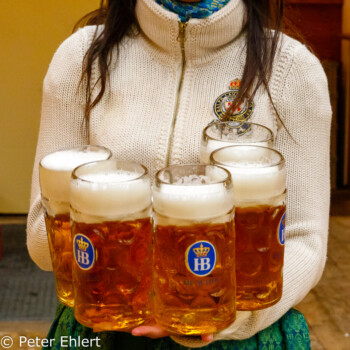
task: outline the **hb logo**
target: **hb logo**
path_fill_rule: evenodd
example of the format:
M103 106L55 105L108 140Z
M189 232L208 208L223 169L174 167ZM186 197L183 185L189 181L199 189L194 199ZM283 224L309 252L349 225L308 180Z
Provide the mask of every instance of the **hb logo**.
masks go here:
M80 268L84 270L88 270L92 268L93 264L94 264L95 256L94 248L91 241L86 236L81 234L78 234L74 236L73 247L75 260L77 264Z
M286 213L284 213L280 221L277 234L278 235L278 239L280 244L283 245L285 244L285 221Z
M189 271L194 275L202 277L206 276L212 272L215 267L216 263L216 251L214 246L210 242L206 241L200 241L193 244L187 248L185 255L186 266Z

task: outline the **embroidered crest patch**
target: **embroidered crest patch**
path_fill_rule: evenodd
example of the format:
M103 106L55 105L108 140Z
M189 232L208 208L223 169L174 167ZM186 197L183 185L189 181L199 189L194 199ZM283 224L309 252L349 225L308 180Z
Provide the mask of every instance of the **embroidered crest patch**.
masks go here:
M230 82L229 91L222 94L215 100L214 107L214 112L216 116L219 120L224 120L224 117L227 111L230 107L238 93L241 83L240 79L235 79ZM245 100L242 104L237 107L234 113L229 116L228 121L232 123L232 127L239 129L239 134L244 134L250 130L250 126L245 124L245 123L251 116L253 112L254 106L253 100Z

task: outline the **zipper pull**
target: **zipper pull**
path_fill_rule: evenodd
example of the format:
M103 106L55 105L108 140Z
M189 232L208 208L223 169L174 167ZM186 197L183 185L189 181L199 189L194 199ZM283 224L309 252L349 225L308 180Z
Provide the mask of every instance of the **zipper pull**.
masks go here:
M177 38L177 41L179 41L181 45L181 49L184 50L184 43L186 39L185 37L185 33L187 25L187 22L183 22L179 21L179 34Z

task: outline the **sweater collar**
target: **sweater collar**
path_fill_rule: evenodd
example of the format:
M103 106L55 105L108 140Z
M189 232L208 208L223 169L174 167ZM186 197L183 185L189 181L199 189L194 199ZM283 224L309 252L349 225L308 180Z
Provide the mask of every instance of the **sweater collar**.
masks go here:
M210 60L218 51L218 49L235 40L241 32L244 26L246 9L243 0L230 0L230 2L220 10L208 17L203 19L192 18L187 23L185 35L185 47L186 61L189 63L197 63ZM181 58L181 48L178 40L180 27L178 15L163 8L153 0L137 0L136 9L136 16L142 32L145 36L150 44L156 49L158 57L162 60L169 62L169 58L177 60Z

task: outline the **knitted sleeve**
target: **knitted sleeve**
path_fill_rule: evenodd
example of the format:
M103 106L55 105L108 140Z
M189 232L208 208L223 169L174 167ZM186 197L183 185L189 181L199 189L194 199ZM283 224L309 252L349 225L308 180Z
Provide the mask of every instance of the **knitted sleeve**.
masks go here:
M40 128L32 177L31 198L27 224L27 248L32 259L43 271L52 269L40 196L39 175L39 163L41 158L47 154L59 149L82 145L88 143L87 131L83 116L84 98L83 91L79 84L81 76L83 58L88 46L89 36L93 35L93 27L87 27L78 31L61 44L54 56L44 80Z
M228 328L214 336L215 340L248 338L275 322L292 307L299 303L318 282L322 274L326 259L329 216L330 192L330 171L329 167L331 112L327 80L321 65L317 58L310 53L303 45L294 43L287 62L282 56L278 65L272 87L277 109L288 130L295 140L288 135L285 129L281 125L276 140L276 148L285 156L287 171L287 218L285 252L283 279L283 295L281 300L273 306L264 310L252 312L237 312L237 321ZM187 337L173 337L175 341L190 347L200 347L206 345L198 339L191 339Z

